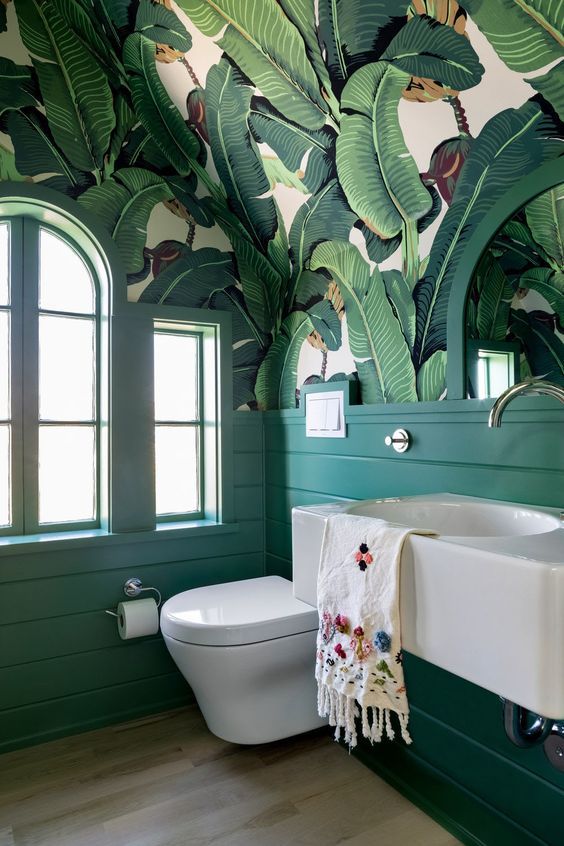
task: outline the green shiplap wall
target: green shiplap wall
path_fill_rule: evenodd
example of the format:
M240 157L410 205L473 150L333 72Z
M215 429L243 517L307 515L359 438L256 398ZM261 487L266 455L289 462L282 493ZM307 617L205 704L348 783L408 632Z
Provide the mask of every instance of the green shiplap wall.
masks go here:
M347 417L348 438L332 440L305 438L305 419L300 411L265 413L265 500L267 572L291 577L291 507L342 498L359 499L443 491L559 507L564 506L564 410L555 402L525 398L506 411L501 429L490 430L486 427L488 402L448 401L441 405L422 404L376 410L375 406L352 407ZM564 775L549 765L541 748L522 750L512 745L503 732L500 698L409 654L405 657L405 672L411 708L412 747L391 743L359 747L357 755L466 843L502 846L564 846ZM413 445L407 454L398 455L384 445L384 437L400 425L412 434Z
M145 586L156 585L165 599L180 591L207 584L263 575L264 560L263 539L263 485L262 422L259 415L234 414L235 523L232 531L178 539L128 540L125 534L120 543L106 544L101 541L56 551L47 550L0 557L0 752L59 736L178 706L191 699L191 692L168 655L160 635L128 641L119 639L115 619L104 613L123 599L122 586L127 577L139 575Z

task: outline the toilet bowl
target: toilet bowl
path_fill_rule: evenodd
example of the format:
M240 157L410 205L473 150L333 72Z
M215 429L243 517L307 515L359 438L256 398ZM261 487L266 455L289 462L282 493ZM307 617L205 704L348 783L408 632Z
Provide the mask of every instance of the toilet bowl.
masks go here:
M276 575L192 589L174 596L164 604L161 613L161 631L170 654L192 689L209 729L220 738L239 744L265 743L311 730L327 723L317 715L317 695L314 675L316 638L318 619L316 607L293 596L293 583Z

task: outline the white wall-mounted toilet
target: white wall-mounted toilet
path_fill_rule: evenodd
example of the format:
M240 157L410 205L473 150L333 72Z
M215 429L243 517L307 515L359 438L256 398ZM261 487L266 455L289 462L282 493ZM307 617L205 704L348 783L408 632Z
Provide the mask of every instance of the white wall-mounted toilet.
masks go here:
M232 582L188 590L170 598L163 606L161 613L161 630L170 654L193 691L209 729L222 739L241 744L264 743L312 730L326 723L317 713L317 695L315 679L315 658L318 623L316 585L322 535L328 512L344 510L344 502L332 506L293 509L292 522L293 544L293 582L274 576Z
M292 583L280 577L271 576L193 589L176 595L164 604L161 614L161 629L170 654L192 689L209 729L222 739L241 744L264 743L314 729L326 722L317 716L314 671L318 616L315 608L295 598L292 592Z

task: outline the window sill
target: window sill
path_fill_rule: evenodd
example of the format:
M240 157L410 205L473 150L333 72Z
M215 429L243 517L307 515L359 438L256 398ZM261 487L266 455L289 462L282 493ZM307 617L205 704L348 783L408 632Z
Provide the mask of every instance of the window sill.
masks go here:
M238 523L219 523L209 520L159 524L154 530L113 533L100 529L78 531L42 533L23 536L0 536L0 558L14 555L35 552L41 547L49 551L54 551L88 546L105 547L128 543L147 543L177 540L199 536L213 536L240 532Z

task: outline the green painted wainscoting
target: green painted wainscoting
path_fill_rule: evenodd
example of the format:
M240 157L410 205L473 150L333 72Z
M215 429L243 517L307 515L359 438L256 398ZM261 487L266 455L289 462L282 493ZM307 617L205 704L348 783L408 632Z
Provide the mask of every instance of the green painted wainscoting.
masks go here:
M115 619L104 613L123 599L122 586L126 578L139 575L145 585L157 585L164 598L194 586L262 575L264 563L262 422L259 414L239 413L234 415L235 524L207 534L193 529L194 537L143 539L141 535L104 537L51 550L47 548L0 557L0 752L177 706L191 698L191 692L168 655L160 635L128 641L119 639Z
M505 411L502 428L490 431L485 423L491 401L451 401L440 404L425 404L386 407L353 406L347 415L348 437L342 440L306 439L302 411L270 412L265 414L265 497L267 572L291 577L291 509L293 505L324 502L336 498L364 498L446 491L551 506L564 506L564 408L541 398L524 398ZM499 697L408 654L404 667L411 707L412 747L389 741L373 747L361 746L355 754L448 828L464 843L492 846L564 846L564 776L548 764L542 749L520 750L504 737ZM407 454L398 455L384 445L384 436L399 426L405 427L413 435L413 445Z

